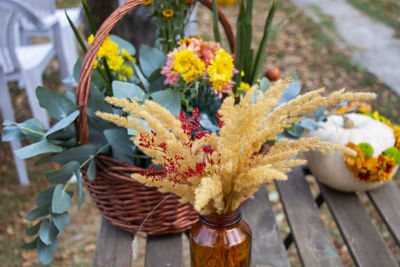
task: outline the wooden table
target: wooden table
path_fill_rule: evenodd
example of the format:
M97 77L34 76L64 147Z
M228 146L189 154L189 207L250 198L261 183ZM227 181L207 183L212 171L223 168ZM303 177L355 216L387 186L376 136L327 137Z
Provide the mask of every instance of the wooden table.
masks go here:
M285 246L289 246L293 240L296 245L300 260L303 266L343 266L320 214L319 207L325 200L334 218L354 262L358 266L374 267L381 266L399 266L377 230L356 194L339 192L319 184L321 193L316 200L313 199L309 186L305 179L306 168L297 167L290 173L288 181L277 182L277 186L287 219L291 229L291 233L285 240L281 239L271 204L268 197L266 187L261 186L259 191L242 205L241 209L243 217L252 228L253 236L252 266L290 266ZM131 266L132 258L131 246L133 238L131 234L115 227L102 219L98 237L93 266L111 267L116 266L120 267ZM146 245L145 267L177 267L182 266L182 234L160 236L148 236ZM394 182L390 181L383 186L367 194L391 233L396 242L400 247L400 191Z

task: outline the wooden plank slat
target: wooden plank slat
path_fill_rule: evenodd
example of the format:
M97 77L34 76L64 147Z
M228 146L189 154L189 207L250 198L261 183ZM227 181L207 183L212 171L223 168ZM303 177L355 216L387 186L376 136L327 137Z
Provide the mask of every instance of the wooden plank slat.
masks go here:
M112 267L116 266L123 267L131 267L132 261L132 244L133 236L132 234L114 226L108 222L102 217L96 243L96 248L94 258L92 265L94 267Z
M400 247L400 191L394 181L390 181L382 186L374 190L367 193L371 201L374 205L397 243Z
M272 208L265 185L261 185L258 191L250 198L243 203L240 209L244 220L248 223L252 230L252 248L251 261L252 265L257 266L290 267L288 256L281 238Z
M340 259L331 241L323 220L321 219L319 210L313 198L301 167L295 167L289 175L288 181L277 181L277 184L284 210L293 235L300 258L302 262L303 266L342 266Z
M182 264L182 234L170 234L172 235L150 236L147 237L146 248L145 263L145 267L180 267Z
M384 241L372 223L370 218L358 198L356 194L340 192L320 184L319 184L321 192L322 193L346 243L353 259L357 266L369 267L383 266L387 267L392 266L398 266L395 260L386 245Z

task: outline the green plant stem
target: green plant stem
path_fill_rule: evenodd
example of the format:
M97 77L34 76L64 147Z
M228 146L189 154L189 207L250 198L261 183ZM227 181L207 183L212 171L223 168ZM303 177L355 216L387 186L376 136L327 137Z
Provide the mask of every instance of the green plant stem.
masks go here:
M41 132L28 128L24 127L20 127L20 129L26 131L40 136L44 136L45 134Z
M104 65L106 74L109 80L110 85L111 84L113 80L110 68L109 68L106 58L102 58Z

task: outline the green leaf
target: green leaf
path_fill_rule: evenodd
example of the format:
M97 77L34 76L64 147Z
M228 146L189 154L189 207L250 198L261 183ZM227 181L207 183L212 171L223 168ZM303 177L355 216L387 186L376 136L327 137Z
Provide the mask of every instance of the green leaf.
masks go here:
M72 30L73 30L75 37L84 53L88 52L85 44L79 32L75 26L65 10L65 14Z
M177 115L178 115L181 109L180 96L179 92L176 91L171 89L166 89L168 90L158 91L156 92L151 94L151 98L162 106L169 110L172 114Z
M36 142L40 140L44 136L46 129L45 125L38 120L34 118L29 119L22 123L18 123L5 120L3 123L4 128L2 133L3 135L3 141L21 140L26 139L30 140L32 142Z
M165 65L166 61L167 61L166 58L165 54L161 51L155 48L151 47L147 45L142 45L140 48L139 55L139 59L140 65L144 75L148 77L157 69Z
M161 68L156 69L148 78L148 80L151 84L152 83L160 79L161 77L162 81L164 77L161 73Z
M110 36L110 40L118 44L118 49L120 50L124 49L132 56L134 56L136 54L136 50L134 46L129 42L118 36L111 34Z
M95 159L92 159L89 163L89 165L87 171L87 175L89 180L94 180L96 177L96 163Z
M56 227L61 234L65 233L64 232L64 228L68 225L70 221L70 216L69 218L68 212L64 212L66 213L58 214L52 214L52 216L53 222Z
M50 203L48 203L40 206L28 213L25 218L26 220L33 221L40 217L45 216L49 214Z
M275 35L281 25L287 20L291 17L295 15L297 12L297 10L294 11L290 13L282 19L271 29L270 36L271 37ZM297 80L296 78L295 80Z
M97 32L97 29L93 20L93 18L88 6L86 2L87 1L82 1L82 3L85 14L86 17L90 27L91 32L94 36Z
M324 119L325 117L325 115L324 114L327 109L327 107L321 107L315 111L312 112L314 116L316 121L320 121Z
M269 80L267 78L263 77L260 82L260 84L259 89L263 92L265 93L269 88L270 87Z
M34 166L38 166L42 165L51 161L51 157L50 155L46 155L41 157L34 163Z
M3 142L7 142L17 140L23 140L26 138L25 136L19 128L20 127L14 126L5 126L2 130L2 140Z
M41 141L40 142L29 145L15 151L15 153L19 158L24 159L30 158L41 154L54 152L57 153L62 151L63 149L62 147L55 145L45 139Z
M39 207L40 206L50 203L51 203L53 197L54 189L55 191L55 186L52 186L41 192L37 198L36 203Z
M113 153L113 157L126 162L131 162L130 157L131 156L133 155L134 151L132 142L130 140L126 129L109 129L104 131L104 134L106 138L111 145Z
M48 219L44 219L46 220L43 220L40 226L39 237L42 242L47 245L49 245L54 242L55 239L58 233L58 231L54 224Z
M44 220L42 220L40 221L33 226L27 229L26 230L26 234L31 236L37 234L39 231L41 224Z
M58 184L55 188L52 199L52 203L51 206L52 213L61 214L67 211L71 207L72 203L72 199L68 193L64 191L62 184Z
M136 74L134 75L138 77L144 88L146 92L149 92L150 88L150 84L149 82L140 69L137 64L134 63L133 66L134 72Z
M264 27L264 31L263 35L254 63L252 71L249 82L250 84L254 84L254 83L258 76L262 66L264 62L264 57L267 44L270 34L271 27L273 18L276 10L276 3L274 2L271 7L269 11L267 19Z
M45 173L46 178L52 183L55 184L62 183L66 183L72 176L75 172L80 170L80 166L79 162L75 161L70 161L58 170Z
M47 136L46 137L49 141L56 145L59 145L65 147L76 147L77 145L77 133L76 128L74 123L71 123L70 125Z
M320 126L319 125L315 120L308 118L304 118L299 124L300 127L308 129L312 131L313 131L317 130Z
M301 89L300 84L295 81L289 84L289 87L283 90L281 99L278 101L277 106L282 105L280 104L286 103L293 99L300 93Z
M36 95L39 101L40 106L44 108L48 111L49 115L57 120L61 120L66 117L78 108L76 104L69 99L63 95L57 92L44 87L40 86L36 88Z
M119 128L121 129L109 129L104 131L104 134L107 139L113 148L114 151L116 149L130 156L133 152L134 154L133 144L129 138L128 134L126 129Z
M83 60L80 56L74 65L73 70L73 76L76 83L80 82L79 81L79 78L81 70L83 64Z
M214 38L215 42L221 43L221 37L219 29L219 16L217 8L216 0L212 0L212 4L213 18L213 24Z
M44 137L46 137L50 135L67 127L73 123L78 116L79 114L79 110L76 110L74 111L66 117L58 122L48 130Z
M96 146L92 144L87 144L89 145L85 145L71 148L60 153L52 157L52 160L57 163L62 165L67 163L71 161L76 161L80 163L78 164L81 164L91 157L95 155L97 148Z
M49 245L44 244L39 238L38 243L37 250L38 256L41 262L46 265L50 263L53 259L53 258L58 246L58 240L56 239Z
M106 112L108 113L112 113L113 111L112 106L105 102L103 93L100 92L98 88L91 86L90 88L90 92L88 100L87 111L87 115L93 117L98 117L94 114L98 111Z
M23 244L21 247L22 249L31 250L36 249L38 245L39 237L36 237L34 240L28 243Z
M80 169L79 169L75 171L75 175L77 179L78 191L78 208L80 208L84 200L84 194L82 188L82 178L80 173Z
M140 87L132 83L125 82L119 81L113 81L112 85L113 95L118 98L127 98L134 99L138 101L144 100L143 99L143 97L145 93Z
M41 140L47 130L46 126L36 118L32 118L27 120L22 123L17 124L17 125L25 135L27 139L31 141L32 142L37 142Z
M291 77L294 81L298 81L298 77L296 73L297 72L292 72Z

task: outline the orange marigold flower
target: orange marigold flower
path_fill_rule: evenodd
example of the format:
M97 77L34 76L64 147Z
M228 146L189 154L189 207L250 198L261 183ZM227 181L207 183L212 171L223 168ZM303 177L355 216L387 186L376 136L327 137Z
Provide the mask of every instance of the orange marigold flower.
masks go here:
M395 147L400 150L400 126L395 126L393 127L392 128L394 133L395 139Z
M152 4L153 2L153 0L144 0L141 4L145 6L148 6Z
M163 10L162 13L163 16L168 19L172 17L173 17L174 13L174 11L172 9L168 8L167 8Z
M363 102L359 102L357 101L351 103L346 106L340 107L334 110L334 113L337 114L341 114L349 112L359 107L358 111L362 113L370 113L371 111L371 106L368 104Z
M347 166L351 172L358 180L363 181L369 183L374 182L385 181L391 179L393 174L393 171L396 165L395 160L391 157L381 154L376 158L371 157L365 160L364 154L359 145L349 142L346 146L356 151L358 155L353 156L346 154L344 155L344 159Z

